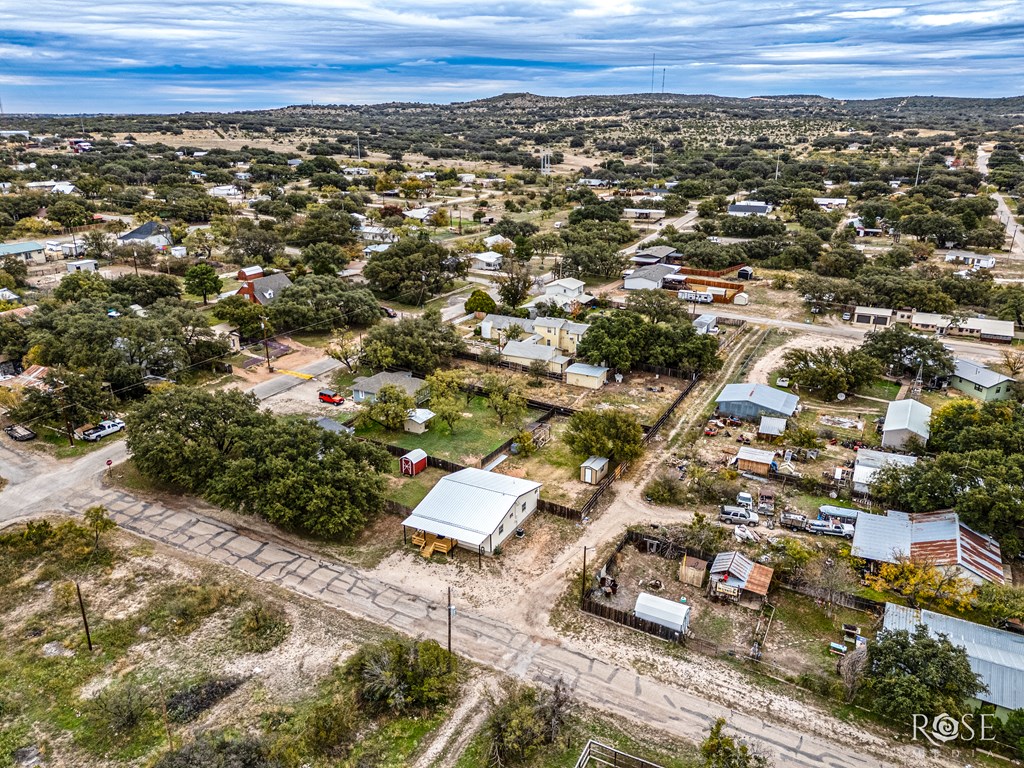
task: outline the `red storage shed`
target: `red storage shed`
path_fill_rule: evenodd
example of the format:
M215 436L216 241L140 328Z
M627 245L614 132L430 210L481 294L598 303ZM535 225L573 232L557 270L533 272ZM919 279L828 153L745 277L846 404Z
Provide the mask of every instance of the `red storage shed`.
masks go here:
M425 451L421 449L415 449L400 458L400 470L402 474L410 476L415 476L425 469L427 465L427 455Z

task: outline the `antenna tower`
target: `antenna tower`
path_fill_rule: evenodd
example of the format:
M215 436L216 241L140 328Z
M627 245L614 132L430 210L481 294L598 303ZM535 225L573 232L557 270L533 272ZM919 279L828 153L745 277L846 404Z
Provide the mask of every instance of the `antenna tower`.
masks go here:
M547 150L541 150L541 168L540 170L542 175L549 175L552 173L551 162L551 153Z

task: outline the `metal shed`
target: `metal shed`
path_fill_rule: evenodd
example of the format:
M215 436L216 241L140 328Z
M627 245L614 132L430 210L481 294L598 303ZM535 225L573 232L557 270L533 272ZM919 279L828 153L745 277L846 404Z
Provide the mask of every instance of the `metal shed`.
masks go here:
M638 596L635 604L634 613L637 617L668 628L681 634L685 634L688 630L690 607L661 597L642 592Z

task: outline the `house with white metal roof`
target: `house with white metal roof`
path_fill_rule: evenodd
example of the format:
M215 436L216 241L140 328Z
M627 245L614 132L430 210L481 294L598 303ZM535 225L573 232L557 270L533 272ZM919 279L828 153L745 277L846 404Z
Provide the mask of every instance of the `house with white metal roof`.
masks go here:
M570 365L565 369L566 383L572 385L592 389L600 389L607 381L608 371L607 367L576 362Z
M1002 400L1011 397L1010 386L1014 380L1009 377L976 363L958 358L954 360L954 372L950 378L949 387L986 402Z
M571 359L560 352L557 348L544 346L530 341L508 341L501 352L502 359L528 368L535 361L542 361L549 372L563 374Z
M914 400L902 400L889 403L884 421L882 435L882 447L901 449L913 438L920 440L922 444L927 443L930 432L929 425L932 411L930 407Z
M470 255L470 264L472 269L479 270L495 271L501 268L503 261L503 255L494 251L485 251L480 253L475 253Z
M885 607L883 626L884 631L906 631L912 634L919 625L924 626L933 638L944 634L952 644L963 648L966 652L971 669L978 675L986 690L978 694L978 700L995 706L999 710L1012 711L1024 708L1024 635L1006 631L923 609L914 609L889 603Z
M467 468L443 477L403 522L403 529L422 532L454 540L458 545L476 552L491 554L537 509L541 483L474 468Z
M653 290L662 288L666 276L677 273L680 268L674 265L659 264L640 267L624 278L624 290Z
M761 416L766 415L788 418L793 416L799 408L799 396L763 384L743 383L727 384L716 400L719 413L724 415L751 421Z
M891 510L884 514L858 513L856 526L851 548L851 555L873 562L895 563L904 557L915 563L927 563L947 570L954 569L961 576L977 584L986 582L1005 583L1000 546L994 539L979 533L961 523L956 512L938 512L914 514Z
M787 426L787 419L779 417L762 416L758 428L758 436L763 436L769 439L782 436L786 430Z
M871 485L879 471L884 467L891 464L896 464L904 466L913 466L919 460L914 456L890 453L861 448L857 453L853 470L852 481L852 486L854 493L862 495L870 495Z

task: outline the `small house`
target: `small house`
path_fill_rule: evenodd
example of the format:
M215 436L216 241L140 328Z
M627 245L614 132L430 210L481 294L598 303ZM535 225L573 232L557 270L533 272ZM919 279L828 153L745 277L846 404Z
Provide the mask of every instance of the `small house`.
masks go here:
M608 458L592 456L580 465L580 480L585 483L593 485L599 484L607 475L610 463Z
M366 401L373 402L381 389L385 386L396 386L415 398L421 397L419 393L425 382L421 379L415 377L409 372L382 372L372 376L356 378L352 386L352 396L354 401L358 403Z
M155 221L149 221L130 231L119 236L119 245L138 245L147 243L161 249L171 246L172 242L170 230L165 224Z
M638 618L667 628L682 635L687 634L690 617L690 606L650 594L641 592L637 597L634 609L634 615Z
M745 201L729 205L727 211L728 215L741 217L756 216L765 216L772 211L772 206L766 202L756 201Z
M1009 377L976 363L961 359L954 359L955 370L949 381L950 387L984 402L1003 400L1011 396L1010 386L1014 380Z
M502 358L507 361L527 368L536 361L542 362L549 373L562 374L568 365L570 358L561 353L557 348L545 346L527 341L508 341L501 351Z
M882 432L882 447L901 449L913 438L920 440L922 444L926 444L929 436L929 426L931 414L931 408L915 400L902 400L889 403L886 414Z
M719 553L713 562L710 571L709 596L740 602L744 600L752 600L759 604L766 600L774 570L770 567L754 562L742 553L737 551Z
M496 247L501 247L506 248L511 252L515 249L514 241L500 234L494 234L483 239L483 244L488 250L492 250Z
M799 407L799 398L791 393L782 391L763 384L737 383L726 385L716 400L718 413L740 419L751 420L766 415L789 418L795 414Z
M896 464L904 466L913 466L918 461L917 457L879 451L862 448L857 453L852 475L852 488L854 493L860 495L870 495L871 485L879 471L887 465Z
M258 279L264 276L264 272L262 267L257 265L245 267L238 270L236 278L239 282L245 282Z
M427 453L422 449L417 448L411 451L400 458L400 470L401 474L409 476L415 476L427 468Z
M518 327L526 334L533 334L533 321L528 318L522 318L504 315L487 314L479 325L481 338L491 340L500 340L501 336L514 326Z
M662 288L665 278L669 275L676 274L679 270L679 266L663 264L655 264L639 268L624 278L624 290L654 290Z
M434 418L435 414L427 408L416 408L408 411L403 427L405 432L416 434L421 434L427 431L430 420Z
M609 368L583 363L574 363L567 367L565 371L567 384L590 389L600 389L607 381Z
M501 268L503 260L502 254L494 251L487 251L470 255L471 268L476 270L495 271Z
M241 351L241 341L240 334L236 328L228 323L220 323L210 327L216 338L227 342L232 353L236 353Z
M29 242L4 244L0 245L0 260L10 256L26 263L45 264L46 259L44 246L34 241Z
M403 522L403 532L413 531L412 541L425 556L437 550L448 552L455 545L483 554L493 554L536 510L541 487L541 483L474 468L466 468L443 477Z
M292 282L284 272L266 275L246 282L238 289L237 293L248 298L251 302L266 306L274 302L285 289L292 286Z
M734 461L740 471L749 472L763 476L767 476L778 469L776 458L776 451L770 451L758 449L747 446L741 446Z
M68 273L79 272L96 272L98 263L95 259L86 259L84 260L71 261L66 263L66 268Z
M697 317L692 323L695 331L700 335L711 334L717 333L718 329L717 320L717 315L706 313Z

